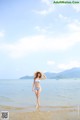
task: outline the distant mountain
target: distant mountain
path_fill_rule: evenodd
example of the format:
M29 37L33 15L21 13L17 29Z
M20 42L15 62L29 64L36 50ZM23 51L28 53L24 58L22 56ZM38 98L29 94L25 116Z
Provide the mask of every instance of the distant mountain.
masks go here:
M71 68L73 69L66 70L61 72L57 74L56 78L80 78L80 68Z
M33 76L24 76L19 79L33 79Z
M47 72L45 74L47 78L51 79L55 77L56 77L57 73Z
M61 79L68 78L66 79L71 78L80 78L80 68L73 68L68 70L67 70L57 73L46 72L45 75L46 75L48 79ZM35 76L23 76L25 77L21 77L20 79L31 79Z

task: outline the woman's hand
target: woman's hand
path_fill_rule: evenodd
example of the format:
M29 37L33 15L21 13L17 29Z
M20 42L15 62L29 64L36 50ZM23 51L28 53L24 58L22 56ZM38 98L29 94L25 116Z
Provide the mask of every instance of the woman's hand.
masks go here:
M32 88L33 93L34 92L34 88Z
M47 78L45 74L43 72L42 74L42 79L46 79Z
M34 83L33 81L32 88L33 93L34 91Z

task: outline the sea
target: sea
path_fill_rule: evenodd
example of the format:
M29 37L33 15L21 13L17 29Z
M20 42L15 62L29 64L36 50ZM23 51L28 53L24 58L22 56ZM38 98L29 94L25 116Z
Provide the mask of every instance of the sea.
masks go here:
M41 106L79 106L80 104L80 79L58 79L60 80L52 79L47 79L45 80L41 80L41 81L40 85L41 83L42 90L40 96L40 100ZM32 87L33 79L8 79L2 80L1 78L0 83L0 105L9 106L19 107L34 106L36 103L36 98L35 94L32 90Z

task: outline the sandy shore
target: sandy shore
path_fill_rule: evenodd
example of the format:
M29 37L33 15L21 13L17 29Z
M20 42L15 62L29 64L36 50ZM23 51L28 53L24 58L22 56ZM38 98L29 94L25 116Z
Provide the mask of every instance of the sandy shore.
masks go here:
M51 107L47 107L47 106L45 107L41 106L40 108L36 109L35 106L31 107L27 107L23 108L24 107L18 107L4 106L0 106L0 113L1 115L1 111L7 111L5 110L9 111L9 120L80 120L80 115L79 111L80 112L77 108L77 107L72 106L68 106L60 107L61 106L57 107L59 106Z

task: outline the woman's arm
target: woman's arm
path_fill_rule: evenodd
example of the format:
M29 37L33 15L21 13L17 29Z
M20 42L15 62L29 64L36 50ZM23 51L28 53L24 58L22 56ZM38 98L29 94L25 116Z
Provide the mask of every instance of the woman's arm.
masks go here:
M32 86L32 91L34 91L34 87L35 83L34 82L36 81L33 81Z
M40 79L46 79L47 78L45 74L43 72L42 74L42 78Z

